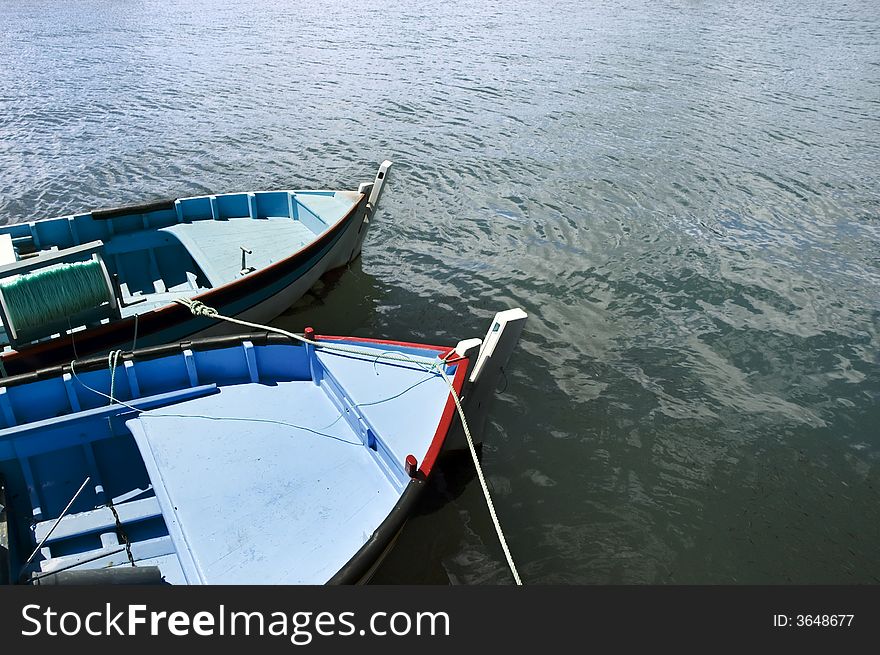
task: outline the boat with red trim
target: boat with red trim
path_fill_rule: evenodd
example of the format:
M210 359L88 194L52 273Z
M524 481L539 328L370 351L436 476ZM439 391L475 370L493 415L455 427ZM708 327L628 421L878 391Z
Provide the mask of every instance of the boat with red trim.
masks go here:
M474 438L481 429L501 370L519 338L527 314L515 308L496 314L484 339L468 339L449 347L356 337L310 336L305 342L270 332L208 338L82 360L5 379L0 386L0 494L1 506L0 561L7 561L6 581L36 584L155 583L184 584L289 584L352 583L366 581L389 550L426 485L442 451L462 446L462 413Z

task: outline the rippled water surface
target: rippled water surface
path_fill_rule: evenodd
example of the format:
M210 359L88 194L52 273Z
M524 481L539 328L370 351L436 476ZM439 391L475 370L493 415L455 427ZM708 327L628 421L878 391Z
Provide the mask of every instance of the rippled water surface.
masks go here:
M443 343L483 333L494 310L521 305L531 315L487 425L483 463L524 581L535 583L880 583L880 183L880 10L873 0L832 1L530 2L471 0L283 3L255 0L220 9L212 2L0 2L0 222L15 222L152 199L255 188L348 187L371 179L379 160L392 158L396 165L360 262L322 284L278 321L288 327ZM376 580L383 582L506 583L509 577L475 480L465 462L448 462Z

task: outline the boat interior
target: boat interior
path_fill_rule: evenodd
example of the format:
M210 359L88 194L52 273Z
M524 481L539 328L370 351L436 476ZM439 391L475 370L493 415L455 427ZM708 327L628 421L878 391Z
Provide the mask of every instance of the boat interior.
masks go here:
M277 584L326 583L358 550L394 508L410 478L403 464L410 453L422 463L437 433L449 395L446 381L431 366L443 351L372 342L344 341L371 354L341 353L305 345L270 341L257 345L243 338L218 348L174 351L149 358L127 357L112 368L97 360L59 376L0 388L0 520L0 559L7 581L45 584L71 572L156 571L166 584L242 584L270 580ZM409 361L388 360L388 352L404 353ZM460 364L445 366L450 377Z
M0 346L26 344L73 329L143 313L182 297L189 297L231 282L291 255L317 238L352 209L361 196L352 191L274 191L201 196L127 209L110 210L4 226L0 228ZM65 265L92 260L103 274L88 280L91 286L84 291L69 281ZM34 314L40 320L22 322L23 329L8 329L10 310ZM9 284L34 286L33 292L13 295ZM54 305L34 306L39 297L53 297ZM59 302L60 292L46 287L53 285L65 288L64 302ZM7 307L17 301L22 307Z

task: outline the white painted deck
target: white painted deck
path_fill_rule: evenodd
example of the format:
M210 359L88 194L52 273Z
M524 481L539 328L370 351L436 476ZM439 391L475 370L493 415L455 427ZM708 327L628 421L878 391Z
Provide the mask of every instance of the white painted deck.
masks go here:
M192 552L192 564L182 562L189 584L251 584L270 580L276 584L322 584L335 574L365 542L393 508L400 495L343 418L318 386L309 381L223 387L220 393L180 403L127 422L141 450L178 553ZM192 415L236 417L232 420L188 418ZM321 435L295 426L315 428Z
M174 235L188 251L204 273L211 286L216 287L240 278L242 247L253 252L246 257L247 266L259 269L289 256L316 238L315 233L298 221L284 217L258 220L249 218L233 219L226 221L199 221L191 223L180 223L160 230Z

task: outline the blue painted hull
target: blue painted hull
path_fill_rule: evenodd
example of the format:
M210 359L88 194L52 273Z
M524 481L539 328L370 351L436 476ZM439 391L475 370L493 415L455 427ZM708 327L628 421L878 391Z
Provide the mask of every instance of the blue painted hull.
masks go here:
M470 362L464 357L446 365L438 360L449 348L351 339L331 339L325 348L302 345L272 334L202 340L193 344L157 347L128 354L111 369L105 357L9 379L0 391L0 471L9 505L11 579L47 584L111 567L129 576L132 562L144 578L179 584L314 583L355 583L368 576L398 534L430 475L453 421L454 407L447 382L434 366L440 366L460 393ZM358 353L334 351L338 346L358 348Z
M378 195L367 184L364 193L299 191L263 192L199 197L2 227L0 237L10 242L21 261L0 268L27 266L26 249L44 252L50 247L73 250L88 239L106 256L110 277L118 279L117 294L132 301L121 315L108 322L17 347L2 353L0 373L12 376L92 354L179 341L186 338L224 334L225 326L205 317L194 317L183 307L172 302L174 297L193 297L229 316L266 324L289 307L325 273L347 263L359 253ZM261 239L263 257L252 271L241 275L238 261L240 245ZM145 289L149 285L150 294L126 296L130 288ZM298 241L287 246L285 234L297 235ZM242 254L242 263L247 267L248 259Z

